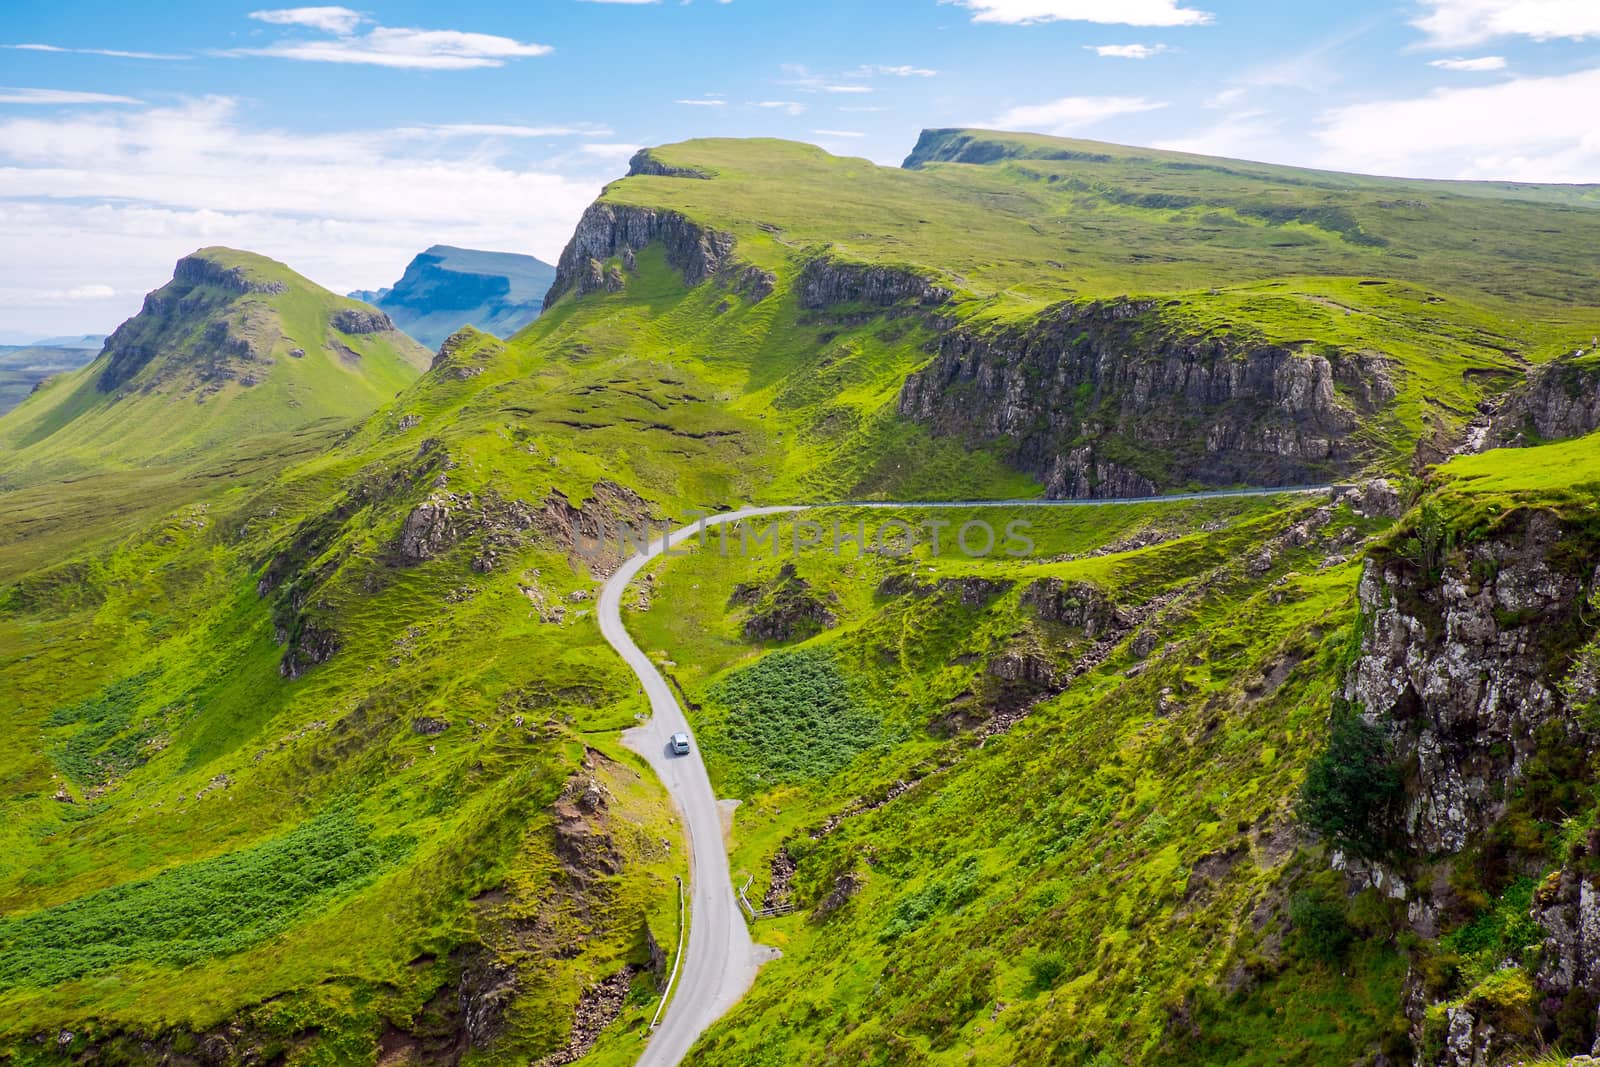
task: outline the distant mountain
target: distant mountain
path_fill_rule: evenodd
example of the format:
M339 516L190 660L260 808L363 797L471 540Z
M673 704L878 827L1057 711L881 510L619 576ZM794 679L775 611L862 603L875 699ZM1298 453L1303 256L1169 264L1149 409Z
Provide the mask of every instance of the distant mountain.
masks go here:
M0 347L46 347L99 349L105 341L105 335L95 334L54 336L41 338L37 334L14 330L0 330Z
M544 296L555 279L556 268L536 258L520 254L483 251L436 245L416 256L392 288L351 292L350 297L371 303L387 313L399 328L426 346L437 349L446 338L466 324L500 337L508 337L538 317Z
M16 346L8 345L0 346L0 415L14 408L45 380L54 375L82 367L94 357L97 347L81 347L73 345L38 344Z
M39 347L74 349L84 349L97 351L102 347L107 339L106 335L92 334L70 335L50 337L33 341L32 345Z
M296 430L330 418L351 418L366 414L419 376L430 356L379 311L320 288L279 263L254 254L212 247L179 260L172 281L146 296L142 310L118 328L89 366L49 381L0 422L0 483L18 486L83 470L102 470L180 461L256 434Z

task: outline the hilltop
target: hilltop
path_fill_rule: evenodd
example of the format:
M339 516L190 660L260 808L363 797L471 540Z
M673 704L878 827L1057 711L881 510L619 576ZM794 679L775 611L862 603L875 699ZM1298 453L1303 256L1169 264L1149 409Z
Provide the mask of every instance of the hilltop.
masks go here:
M384 314L320 288L279 263L250 253L210 247L179 260L171 282L147 295L142 310L114 331L96 358L80 370L54 378L0 423L0 484L18 487L74 473L190 461L210 449L262 434L292 431L330 420L364 415L409 382L428 364L428 353L396 330ZM180 418L173 410L178 399L188 405Z
M555 276L555 268L534 257L511 253L481 251L436 244L414 258L392 288L351 293L352 298L370 302L391 316L398 327L429 348L437 349L449 335L466 325L506 338L538 317L544 296Z

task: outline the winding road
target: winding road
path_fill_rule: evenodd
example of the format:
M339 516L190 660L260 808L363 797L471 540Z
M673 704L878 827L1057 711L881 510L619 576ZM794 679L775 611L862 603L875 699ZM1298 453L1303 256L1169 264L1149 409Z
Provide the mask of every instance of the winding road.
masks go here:
M677 1067L704 1030L737 1003L750 986L761 963L775 954L754 944L733 888L718 805L697 745L684 757L671 754L668 740L674 732L693 732L667 681L630 637L621 619L621 601L627 587L650 560L696 536L701 529L752 518L834 507L875 508L1077 507L1178 502L1203 499L1328 492L1333 485L1210 491L1147 498L1090 500L1013 500L937 502L842 502L834 504L753 507L712 516L651 543L649 552L632 557L604 583L597 603L601 633L639 678L653 711L650 721L623 733L623 743L646 758L678 805L690 843L691 869L688 937L673 998L638 1062L641 1067Z

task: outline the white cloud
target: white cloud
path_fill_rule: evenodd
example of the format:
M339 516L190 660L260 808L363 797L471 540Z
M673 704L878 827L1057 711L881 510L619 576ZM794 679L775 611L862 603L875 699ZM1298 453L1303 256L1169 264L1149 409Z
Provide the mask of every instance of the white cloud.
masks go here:
M1062 134L1077 130L1115 116L1155 110L1167 106L1164 102L1154 101L1141 97L1110 96L1080 97L1063 98L1042 104L1014 107L1003 112L988 124L1000 129Z
M1234 158L1274 161L1282 154L1283 139L1279 121L1264 110L1252 109L1226 115L1209 127L1189 132L1180 137L1156 140L1151 146L1168 150Z
M957 3L974 11L972 21L1023 25L1055 21L1083 21L1101 24L1117 24L1143 26L1187 26L1208 24L1214 19L1211 13L1181 6L1183 0L940 0Z
M1434 60L1428 64L1432 67L1454 71L1473 72L1498 71L1506 68L1507 62L1504 57L1496 55L1470 58L1450 58Z
M798 116L806 111L806 105L793 101L768 100L751 102L751 106L764 109L780 111L789 116Z
M95 105L118 104L139 104L143 102L133 97L91 92L36 88L14 88L0 87L0 104L55 105Z
M1336 108L1324 113L1316 135L1324 150L1321 164L1342 169L1413 176L1591 183L1600 177L1600 134L1591 117L1600 111L1600 68L1557 76L1513 79L1483 87L1442 89L1421 97L1373 102Z
M641 146L637 144L613 143L586 143L581 146L581 151L588 156L610 160L618 159L625 160L631 157L640 150ZM608 3L615 0L607 0Z
M119 295L118 290L108 285L96 284L87 284L64 289L45 289L18 287L0 287L0 306L11 307L32 307L37 306L60 307L110 299Z
M360 13L348 8L336 6L314 6L306 7L253 11L248 17L268 24L302 26L342 35L351 33L364 19Z
M865 136L863 132L856 131L829 129L812 129L812 134L822 137L835 138L860 138Z
M713 107L722 107L726 105L726 101L721 99L713 98L685 98L683 99L677 99L673 102L680 105L692 106Z
M154 60L186 60L191 58L185 55L93 48L71 48L38 43L24 43L0 46L8 49L49 53L97 55L109 57Z
M1084 46L1102 57L1141 60L1170 51L1169 47L1164 44L1149 45L1137 44Z
M454 123L450 124L433 124L399 128L393 131L398 136L423 138L492 137L531 139L574 136L604 136L612 131L606 126L583 124L571 126L531 126L511 124L476 123Z
M870 77L874 68L862 67L848 73L836 75L827 75L814 72L804 65L786 64L781 67L785 77L779 82L807 93L862 94L874 92L873 87L863 83L862 79Z
M259 56L311 62L369 65L406 69L455 70L501 67L509 60L546 55L552 50L548 45L521 41L498 35L452 30L430 30L376 25L361 35L355 30L368 20L358 12L345 7L304 7L255 11L250 18L276 25L310 28L331 35L325 40L284 39L261 47L235 49L222 54L238 56Z
M907 65L887 65L876 64L864 66L858 69L864 76L914 77L933 77L938 75L938 70Z
M1441 47L1463 47L1506 36L1525 36L1540 40L1564 38L1577 39L1600 36L1600 5L1591 0L1421 0L1428 12L1412 22L1428 36L1430 45Z
M613 173L622 146L572 152L556 171L550 161L503 162L503 149L486 153L456 141L433 141L386 129L308 134L259 129L244 124L232 99L207 98L169 107L78 111L30 117L0 115L0 248L0 290L70 291L89 278L119 294L101 301L88 292L69 309L14 298L5 318L9 327L47 333L103 331L138 308L138 295L166 281L176 258L207 244L224 244L270 254L336 291L388 284L414 253L435 243L522 250L554 262L583 209Z
M378 26L366 34L319 41L282 41L259 49L239 49L229 54L260 56L312 62L372 65L408 69L455 70L500 67L508 60L548 54L552 49L547 45L521 42L503 36L447 30L441 31Z

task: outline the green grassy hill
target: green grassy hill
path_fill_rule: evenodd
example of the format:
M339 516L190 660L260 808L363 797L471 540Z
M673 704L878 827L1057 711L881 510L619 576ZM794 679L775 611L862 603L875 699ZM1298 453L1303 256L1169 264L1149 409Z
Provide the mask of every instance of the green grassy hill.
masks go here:
M112 335L98 357L82 370L55 378L0 422L0 484L16 487L88 472L185 463L216 449L258 435L298 430L321 422L362 416L391 397L426 367L429 355L368 307L321 289L281 264L247 252L211 247L180 260L173 281L147 296L143 310Z
M595 625L593 595L618 558L585 559L577 544L618 523L678 523L744 503L1116 495L1115 489L1394 476L1397 491L962 514L1035 523L1027 558L970 558L952 547L745 559L704 550L659 566L633 597L628 623L680 684L718 788L743 800L730 836L734 867L795 911L756 930L785 953L696 1051L693 1063L1350 1062L1375 1053L1427 1061L1463 1010L1486 1055L1592 1040L1581 988L1539 1000L1529 908L1557 909L1589 865L1592 621L1594 437L1442 460L1525 374L1600 333L1583 272L1600 223L1588 190L1374 180L1030 136L935 130L900 170L777 141L696 141L644 152L579 222L542 317L508 341L462 329L423 372L362 305L316 290L270 260L213 250L191 258L95 361L0 420L0 666L11 729L0 747L0 1052L21 1062L631 1063L669 968L685 849L663 789L616 738L645 705ZM1305 779L1388 782L1437 806L1360 811L1383 840L1346 873L1329 867L1342 829L1306 815ZM1480 655L1508 680L1451 676L1442 619L1468 612ZM1411 654L1452 683L1386 693ZM1359 698L1380 740L1346 753L1344 721ZM877 527L897 513L835 505L807 518ZM1444 700L1499 693L1450 718Z

